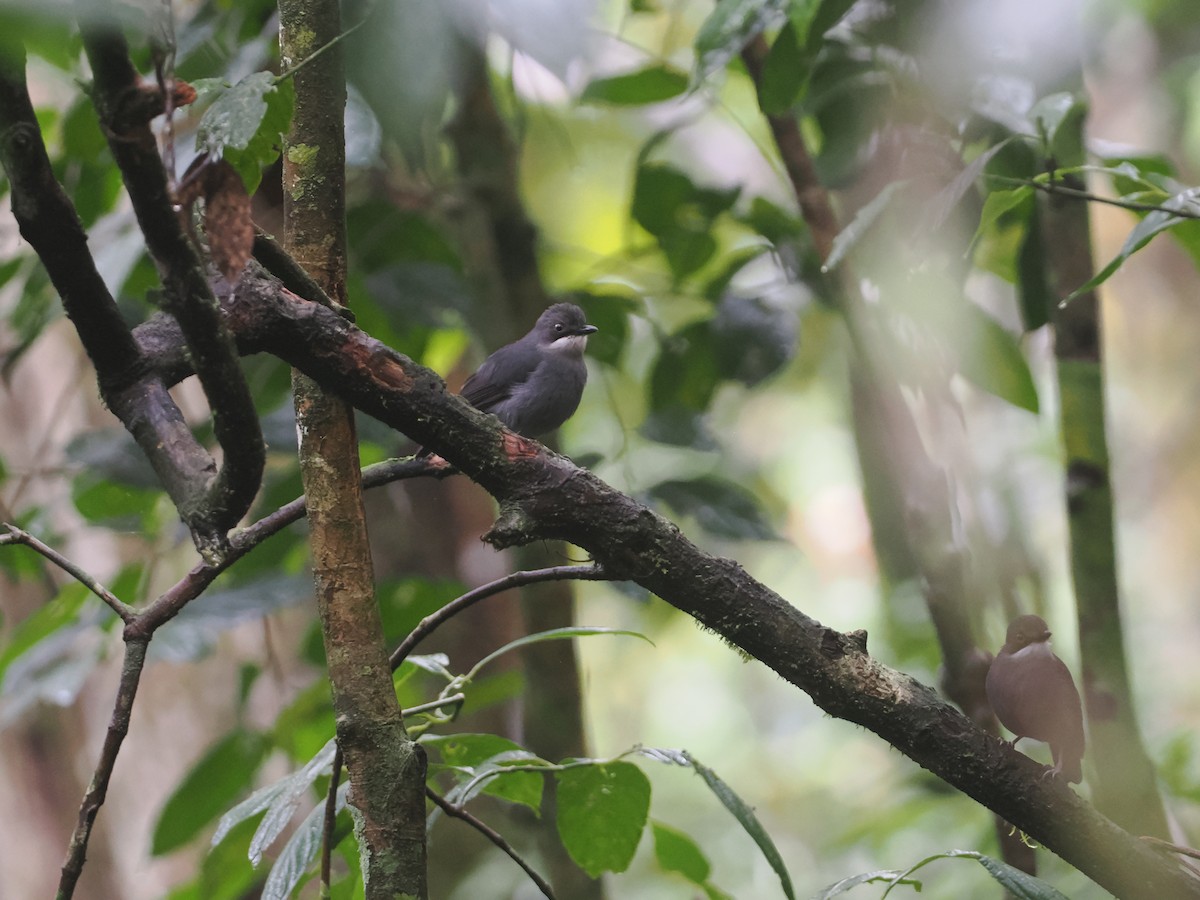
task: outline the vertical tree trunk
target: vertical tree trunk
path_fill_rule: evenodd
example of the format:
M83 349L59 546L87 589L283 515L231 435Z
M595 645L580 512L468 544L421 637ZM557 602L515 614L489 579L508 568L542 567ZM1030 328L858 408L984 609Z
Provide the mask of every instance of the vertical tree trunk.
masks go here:
M293 380L302 477L308 504L314 574L340 746L351 785L349 799L362 861L365 894L367 898L426 897L425 799L425 756L420 747L407 739L395 694L377 605L362 500L358 453L352 408L297 372ZM283 147L285 246L334 299L345 302L344 73L340 47L334 46L296 74L296 112ZM341 34L339 4L333 0L286 0L280 3L280 51L285 67L302 62Z

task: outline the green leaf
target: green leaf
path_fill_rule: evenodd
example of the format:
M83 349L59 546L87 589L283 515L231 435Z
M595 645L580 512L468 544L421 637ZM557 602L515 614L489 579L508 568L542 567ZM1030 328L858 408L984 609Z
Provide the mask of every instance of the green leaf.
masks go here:
M223 156L235 169L241 178L248 193L253 194L261 182L263 171L279 157L282 147L282 137L290 126L295 104L294 82L289 78L278 83L275 88L264 95L267 109L258 128L244 150L227 147Z
M201 829L225 810L232 801L249 786L269 746L262 735L237 729L208 750L168 798L159 815L152 838L151 854L157 856L165 854L189 842Z
M1073 291L1062 303L1067 303L1079 296L1093 290L1114 274L1127 259L1151 241L1158 234L1190 219L1169 212L1157 210L1147 213L1129 234L1120 252L1098 273L1086 283ZM1164 201L1161 205L1167 209L1186 210L1191 213L1200 212L1200 188L1190 188Z
M903 870L875 870L842 879L814 895L813 900L829 900L863 884L879 882L886 882L890 885L902 884L913 887L917 891L921 891L922 883L917 880L903 877Z
M966 316L966 341L958 357L961 374L977 386L1021 408L1036 414L1040 408L1036 386L1024 355L1013 336L990 316L974 304L969 302L964 305Z
M253 889L262 882L266 874L255 871L247 859L247 848L254 830L254 822L244 821L234 828L219 845L211 848L204 858L197 876L192 882L174 889L166 896L166 900L241 900L248 896L255 896Z
M701 83L717 70L724 68L733 57L740 53L747 43L765 30L779 24L786 16L789 0L718 0L716 6L699 29L695 43L697 61L694 76L694 83Z
M795 900L795 894L788 871L774 843L755 815L752 808L748 805L713 771L700 763L685 751L677 751L643 747L642 754L657 761L694 768L721 802L733 815L755 842L779 878L784 894L791 900Z
M1012 211L1032 201L1034 188L1028 184L1011 190L993 191L986 197L981 211L979 224L971 241L972 245L976 244L988 230Z
M706 883L711 873L711 865L696 843L685 833L659 822L651 822L655 843L655 855L659 865L665 871L678 873L691 882L702 886Z
M632 106L658 103L680 95L687 89L688 79L686 74L668 65L654 65L626 74L594 80L587 85L580 98L582 102L601 103Z
M908 875L933 862L943 859L972 859L980 863L995 880L1011 895L1021 900L1068 900L1065 896L1051 885L1008 864L974 851L951 850L926 857L907 869L893 873L884 871L868 873L838 882L817 896L818 900L835 896L864 881L888 879L891 885L911 882ZM920 882L916 882L918 891Z
M73 487L73 501L78 512L91 523L104 524L112 528L133 530L138 528L143 516L151 513L162 491L136 488L104 480L94 480L94 476L87 474L76 480Z
M788 112L797 102L809 74L809 67L793 21L789 22L782 29L774 42L764 63L762 76L758 86L758 97L761 110L768 115L781 115Z
M907 185L907 180L900 180L888 184L868 203L857 212L854 218L834 239L830 253L823 266L825 272L833 271L870 229L889 206L897 192Z
M1053 316L1057 302L1050 280L1042 223L1041 212L1036 203L1030 200L1027 207L1024 233L1017 251L1016 262L1018 297L1023 326L1026 332L1036 330L1049 322Z
M651 371L649 397L651 410L659 411L677 408L698 412L706 411L720 379L717 369L712 331L708 320L688 325L666 338L662 343L659 356Z
M312 809L293 833L274 862L261 894L261 900L287 900L300 882L320 850L324 831L325 803L321 802ZM345 807L350 781L343 781L338 788L335 800L335 809L339 812Z
M792 21L797 21L799 15L804 15L816 5L807 26L807 44L811 52L820 39L844 17L857 0L820 0L816 3L812 0L802 0L804 1L793 5L791 15Z
M53 599L22 620L11 632L0 653L0 690L6 690L8 669L13 662L53 634L74 624L79 620L80 613L93 595L84 585L72 581L64 586ZM35 553L26 547L15 552ZM4 547L1 552L13 552L12 548Z
M253 192L261 178L261 168L276 159L282 134L289 125L294 105L294 88L290 78L277 83L276 76L269 72L257 72L245 77L234 86L220 90L216 99L201 118L197 131L196 143L198 151L226 159L234 166L249 192ZM212 81L205 81L197 87L198 92L211 90L214 86Z
M651 790L649 780L636 765L626 762L576 766L556 773L557 791L557 828L564 846L573 860L593 879L605 871L622 872L629 867L647 821Z
M332 739L304 766L274 783L260 789L223 815L211 840L211 846L217 846L235 826L265 811L268 812L259 825L249 846L248 855L253 865L258 865L264 850L270 846L290 821L303 795L320 775L329 773L336 750L336 742Z
M648 492L653 499L668 504L680 515L692 517L707 531L717 537L739 540L769 540L778 537L754 495L736 483L713 474L689 480L672 480L660 482Z
M262 71L250 74L234 85L223 89L217 88L217 97L201 117L196 136L197 149L219 157L226 148L245 151L262 124L268 110L266 95L276 91L276 79L273 73ZM215 87L210 79L196 85L199 95Z
M697 193L697 187L686 174L671 166L659 163L646 163L638 167L635 179L631 215L645 230L657 237L678 229L679 209L693 200Z
M427 736L421 739L422 746L438 750L442 763L457 770L460 775L469 778L488 772L497 773L483 787L483 793L526 806L536 814L540 814L544 780L540 773L516 771L505 772L505 764L517 764L539 759L514 742L494 734L457 734L445 736ZM461 803L470 798L465 797L454 801Z
M1045 141L1044 154L1061 167L1082 165L1085 160L1082 126L1087 110L1086 101L1066 91L1042 97L1030 110L1028 115Z

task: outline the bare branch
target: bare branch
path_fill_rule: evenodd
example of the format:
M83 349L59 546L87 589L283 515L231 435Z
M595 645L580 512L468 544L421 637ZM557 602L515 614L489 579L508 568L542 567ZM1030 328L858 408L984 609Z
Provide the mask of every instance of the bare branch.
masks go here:
M122 110L140 83L123 35L114 27L88 19L81 23L86 52L95 77L94 99L115 161L120 169L148 248L155 260L165 288L163 306L179 322L212 412L214 433L224 452L224 461L209 484L194 516L208 527L208 533L198 534L198 550L209 556L223 552L225 533L246 513L259 487L265 460L265 446L249 389L238 363L238 353L222 321L219 306L209 286L203 266L175 210L166 173L148 123L127 122Z
M565 565L515 572L469 591L422 619L390 656L391 667L394 672L422 640L450 619L482 600L515 588L534 583L572 579L577 580L613 580L611 576L599 565Z
M96 816L103 803L120 748L128 732L132 708L145 662L148 638L132 638L127 629L125 654L119 686L110 723L101 754L88 789L82 801L77 822L62 869L56 900L69 900L72 896L86 859L86 850Z
M23 544L41 555L77 580L91 591L112 609L127 625L133 621L136 616L136 611L118 598L95 578L83 569L29 533L7 522L0 522L0 527L8 531L8 536L0 536L0 544Z
M516 851L499 833L460 806L451 803L427 786L425 790L426 796L447 815L459 819L474 828L518 864L544 895L551 900L555 900L555 896L551 887Z

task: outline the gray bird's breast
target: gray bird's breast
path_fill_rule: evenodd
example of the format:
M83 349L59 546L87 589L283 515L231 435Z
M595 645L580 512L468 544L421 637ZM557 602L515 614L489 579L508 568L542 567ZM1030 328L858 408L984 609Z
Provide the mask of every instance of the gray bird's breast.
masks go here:
M586 364L580 359L551 358L539 365L527 380L514 388L509 396L492 410L509 428L527 437L535 437L555 430L574 414L580 402L587 377Z

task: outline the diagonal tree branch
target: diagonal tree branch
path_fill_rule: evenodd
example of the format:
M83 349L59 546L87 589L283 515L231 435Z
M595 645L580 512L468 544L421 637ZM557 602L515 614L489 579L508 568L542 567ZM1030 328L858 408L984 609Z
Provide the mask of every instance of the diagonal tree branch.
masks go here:
M87 17L81 24L85 48L95 79L93 97L112 153L122 175L150 253L156 263L165 289L163 307L179 322L200 381L212 411L214 433L224 452L223 463L208 486L194 515L210 527L197 544L202 553L218 554L224 550L224 534L245 515L260 485L265 459L265 447L255 409L233 343L222 323L219 308L197 254L175 210L166 175L149 123L128 114L133 101L142 94L141 81L133 66L124 36L111 24Z
M0 529L5 529L9 534L0 536L0 544L22 544L33 550L70 575L86 587L106 604L127 624L133 621L136 614L132 607L122 601L85 570L31 534L7 522L0 522Z
M67 900L72 896L86 860L86 850L96 816L105 799L112 772L122 744L128 733L132 709L144 665L149 638L134 636L127 630L125 636L126 646L120 681L111 719L98 763L80 808L77 821L62 869L58 891L56 895L57 900Z
M0 159L10 179L13 210L23 236L37 252L96 368L101 397L137 441L184 520L203 545L217 537L200 500L215 471L214 461L192 435L182 415L159 378L150 373L94 263L87 245L87 238L72 205L54 176L26 86L23 50L17 45L0 53Z
M501 516L486 538L498 548L546 538L563 538L584 549L615 578L632 579L773 669L805 692L827 713L867 727L914 761L1000 815L1121 898L1200 898L1200 884L1104 817L1060 782L1041 779L1042 767L978 727L925 686L868 656L863 634L844 635L822 626L745 573L736 563L701 553L673 524L563 458L541 450L446 391L439 377L365 334L330 309L297 299L265 279L254 279L241 287L231 306L230 322L253 323L253 341L341 394L360 409L435 450L500 500Z

